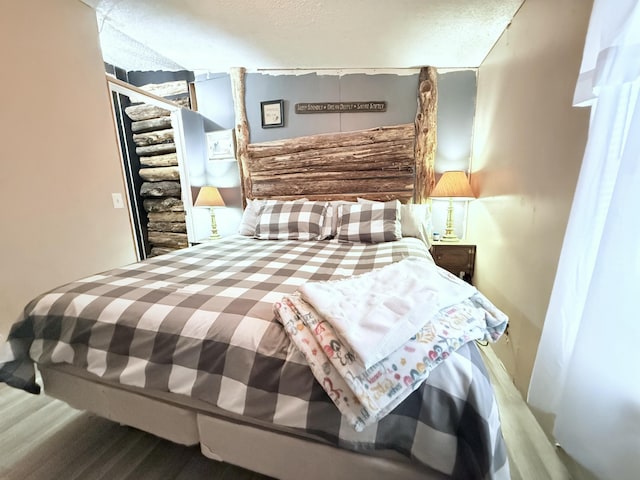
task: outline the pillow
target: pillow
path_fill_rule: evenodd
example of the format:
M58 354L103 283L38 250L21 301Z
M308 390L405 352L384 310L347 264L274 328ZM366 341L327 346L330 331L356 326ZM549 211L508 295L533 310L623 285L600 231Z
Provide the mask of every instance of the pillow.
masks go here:
M427 246L431 246L431 212L428 204L403 204L401 207L401 229L403 237L414 237L423 241Z
M401 233L403 237L414 237L423 241L428 246L432 245L430 241L431 237L432 224L431 219L431 212L428 204L402 204L400 213ZM358 198L358 203L366 204L367 203L374 203L374 201Z
M261 207L266 204L273 204L279 201L278 200L272 199L247 199L247 205L244 211L238 232L241 235L250 236L254 236L257 222ZM292 202L302 202L307 201L306 197Z
M274 203L266 203L261 208L255 231L255 237L259 239L282 240L288 239L301 240L318 240L322 238L324 221L328 202L278 202Z
M329 201L325 218L325 223L323 228L324 232L323 237L324 239L328 238L332 238L336 236L337 232L338 222L339 217L338 210L339 205L352 204L357 204L354 202L343 200L335 200L333 201Z
M336 238L340 241L351 242L378 243L402 239L400 221L400 202L395 200L388 202L382 202L347 204L338 205L339 220Z

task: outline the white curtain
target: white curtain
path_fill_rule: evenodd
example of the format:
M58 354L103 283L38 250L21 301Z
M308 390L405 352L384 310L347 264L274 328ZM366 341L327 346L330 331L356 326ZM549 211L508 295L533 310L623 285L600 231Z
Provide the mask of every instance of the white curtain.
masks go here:
M575 105L592 106L588 140L532 377L528 400L531 405L555 416L554 436L560 445L579 463L599 478L620 480L640 478L640 100L640 0L595 0L588 31L582 65L574 99Z

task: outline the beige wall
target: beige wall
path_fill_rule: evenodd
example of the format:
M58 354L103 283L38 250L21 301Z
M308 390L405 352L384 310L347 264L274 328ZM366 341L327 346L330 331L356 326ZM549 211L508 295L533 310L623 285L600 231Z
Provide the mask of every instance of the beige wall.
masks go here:
M0 236L0 334L5 335L26 302L36 295L61 283L136 260L127 209L113 209L111 192L125 192L98 40L94 11L77 0L22 0L3 7L0 34L0 52L2 104L0 108L0 130L2 137L0 188L0 224L2 228Z
M481 199L470 203L468 225L470 239L478 244L475 281L478 287L510 316L509 336L499 342L496 349L522 394L526 394L550 295L587 136L589 109L571 107L592 2L581 0L526 0L510 26L479 69L477 107L473 146L471 184Z

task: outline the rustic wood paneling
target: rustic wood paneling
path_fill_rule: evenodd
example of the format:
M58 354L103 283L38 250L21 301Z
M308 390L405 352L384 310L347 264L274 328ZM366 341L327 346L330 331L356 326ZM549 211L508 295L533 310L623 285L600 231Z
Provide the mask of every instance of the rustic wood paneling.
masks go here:
M377 200L399 199L404 202L424 203L433 187L437 121L437 73L434 67L424 67L420 72L417 99L418 106L415 123L381 127L359 131L322 134L251 144L244 102L244 69L237 69L231 74L236 114L237 157L239 164L244 198L268 198L291 199L306 197L312 199L353 199L360 197Z
M254 198L247 195L251 190L251 182L250 175L247 164L249 158L249 154L247 148L250 141L250 132L246 113L245 96L245 77L246 71L243 67L231 68L230 76L236 123L235 127L236 149L236 156L239 166L239 171L242 191L243 193L242 197L243 207L246 207L246 198Z
M305 197L317 199L350 199L359 196L379 199L398 198L407 202L413 195L415 172L414 147L414 126L410 124L347 132L315 135L247 145L248 157L245 162L249 178L244 184L247 198L288 198Z
M420 72L418 90L418 107L415 122L415 149L416 171L416 186L414 198L415 203L423 203L428 197L435 184L435 156L437 144L437 70L432 67L423 67Z

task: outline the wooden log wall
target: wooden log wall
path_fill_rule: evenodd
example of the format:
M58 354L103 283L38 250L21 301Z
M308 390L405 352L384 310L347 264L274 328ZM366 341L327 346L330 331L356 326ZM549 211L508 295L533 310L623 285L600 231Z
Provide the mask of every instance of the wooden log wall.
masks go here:
M132 121L133 139L141 166L138 173L143 181L139 194L148 217L148 241L151 247L149 256L155 256L188 246L184 207L182 203L179 169L173 130L171 126L170 111L156 106L141 103L127 107L124 112ZM147 85L140 88L158 96L169 97L176 104L189 108L188 86L186 81Z
M349 132L315 135L248 145L247 170L252 173L245 183L247 198L273 198L290 199L304 197L316 200L333 199L354 200L358 197L380 200L397 199L406 202L413 198L415 170L414 151L414 124L408 124Z
M413 124L380 127L361 131L324 134L260 143L250 143L250 133L246 119L245 92L245 71L241 67L231 71L231 78L236 118L236 156L239 162L243 199L264 198L293 199L303 197L319 200L343 199L352 200L361 197L376 200L398 199L403 202L424 203L433 187L437 122L437 70L432 67L423 67L420 72L416 118Z
M437 70L433 67L423 67L419 74L418 97L418 105L415 122L416 191L414 197L415 203L424 203L435 185L435 159L437 144Z

